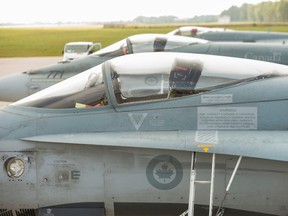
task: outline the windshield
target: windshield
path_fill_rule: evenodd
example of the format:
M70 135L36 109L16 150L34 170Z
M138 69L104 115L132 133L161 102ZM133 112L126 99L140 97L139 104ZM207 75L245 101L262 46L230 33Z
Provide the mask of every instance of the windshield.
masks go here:
M57 84L44 90L30 96L19 101L19 104L26 106L36 107L43 108L78 108L94 106L99 106L106 105L107 101L105 93L105 86L103 81L102 70L102 65L99 65Z
M147 52L168 51L180 47L192 44L207 43L207 41L205 40L193 38L174 36L173 35L169 36L164 34L139 34L141 35L136 35L129 37L109 46L102 49L98 51L93 54L95 56L100 56L115 57L128 54L135 53Z
M193 95L219 89L237 83L246 82L249 80L263 79L275 74L287 74L287 66L252 60L218 56L195 54L162 52L158 53L143 53L124 56L112 59L106 62L48 88L12 104L16 105L49 108L79 108L99 106L107 104L107 93L104 89L112 89L111 86L104 86L111 82L114 90L109 98L115 98L119 104L124 103L154 100L162 100L171 99L188 95ZM103 77L104 72L108 82Z

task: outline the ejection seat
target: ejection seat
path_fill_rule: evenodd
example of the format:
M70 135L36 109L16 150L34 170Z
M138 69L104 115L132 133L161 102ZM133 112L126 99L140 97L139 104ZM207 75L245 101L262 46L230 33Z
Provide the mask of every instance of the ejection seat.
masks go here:
M192 94L199 93L195 89L195 88L200 77L203 69L203 64L199 61L191 61L180 59L176 59L176 60L173 67L169 77L169 96L167 97L178 97L190 94Z

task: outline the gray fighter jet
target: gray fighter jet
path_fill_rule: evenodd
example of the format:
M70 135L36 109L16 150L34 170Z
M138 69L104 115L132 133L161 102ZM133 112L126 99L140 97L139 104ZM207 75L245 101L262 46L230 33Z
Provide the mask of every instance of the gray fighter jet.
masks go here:
M64 62L46 67L0 78L0 101L7 101L14 102L29 95L39 91L67 78L75 75L96 65L100 64L109 59L119 56L127 54L146 52L168 51L173 52L179 52L196 53L227 56L245 58L266 61L288 65L288 50L286 46L275 44L247 43L235 42L228 43L226 42L211 42L204 40L194 38L160 34L141 34L126 38L101 50L94 54L84 58L70 62Z
M241 31L222 28L211 28L192 26L183 26L172 31L167 34L170 35L178 35L199 38L211 41L216 41L237 42L235 41L242 42L258 42L271 43L286 44L288 41L288 33L274 32L252 31Z
M102 63L114 57L135 53L149 52L168 51L180 47L191 44L206 43L207 41L199 39L186 37L168 36L164 34L139 34L126 38L100 50L86 57L72 61L66 61L53 65L31 70L25 72L0 78L0 101L8 101L13 102L46 88L54 84Z
M71 215L183 215L260 215L288 215L288 135L287 131L288 113L288 66L260 61L228 57L194 54L160 52L162 53L146 53L117 57L37 93L0 109L0 215L42 216Z

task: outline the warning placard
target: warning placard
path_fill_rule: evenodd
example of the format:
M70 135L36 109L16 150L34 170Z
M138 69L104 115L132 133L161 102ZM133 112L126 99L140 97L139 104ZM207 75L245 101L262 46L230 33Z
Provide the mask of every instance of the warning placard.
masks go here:
M198 107L198 115L197 122L198 130L215 130L219 129L228 130L246 130L257 129L257 107L231 107L227 108L213 107Z

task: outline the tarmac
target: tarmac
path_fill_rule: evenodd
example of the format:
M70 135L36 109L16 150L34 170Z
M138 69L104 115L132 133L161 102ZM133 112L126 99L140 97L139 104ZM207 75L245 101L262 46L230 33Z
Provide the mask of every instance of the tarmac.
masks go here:
M53 57L32 57L24 58L20 57L14 58L0 58L0 77L3 76L8 76L16 73L20 73L31 70L32 69L36 69L47 66L51 65L56 64L60 61L62 61L63 56L57 56ZM10 104L11 102L0 101L0 107L3 106Z

